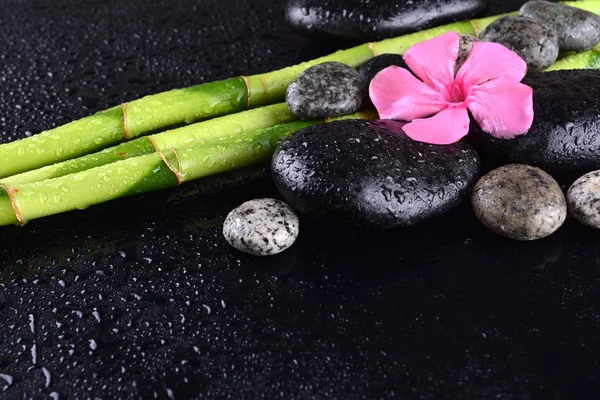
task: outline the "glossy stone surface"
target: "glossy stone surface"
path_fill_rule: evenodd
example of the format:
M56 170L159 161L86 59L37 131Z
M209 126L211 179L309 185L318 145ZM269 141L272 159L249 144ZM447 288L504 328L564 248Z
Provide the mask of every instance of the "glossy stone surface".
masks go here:
M552 234L561 227L567 217L567 207L565 197L558 183L549 175L541 169L521 164L511 164L496 169L483 176L476 184L472 191L471 200L474 213L481 223L497 234L513 239L526 241L540 239Z
M408 33L447 23L474 18L481 16L487 5L484 0L409 0L391 1L383 0L345 0L341 1L329 0L322 1L314 0L289 0L286 6L285 13L287 20L294 28L306 34L337 38L350 39L363 42L397 36Z
M559 51L559 46L558 37L555 31L551 28L534 20L519 16L506 16L498 19L488 26L481 35L481 40L484 41L500 43L511 50L517 53L527 64L528 72L539 72L551 66L556 61Z
M288 249L297 239L299 232L299 221L293 210L286 204L276 199L252 199L237 207L229 213L223 225L223 234L228 243L238 250L248 254L259 256L266 256L278 254Z
M531 128L526 134L511 140L496 139L482 131L476 123L472 121L469 137L486 164L494 166L510 163L521 163L534 165L552 174L559 174L574 179L584 173L600 168L600 106L600 71L592 70L571 70L550 72L528 76L522 81L533 88L534 121Z
M600 17L596 14L577 8L545 1L534 0L536 1L529 1L520 8L519 15L533 19L552 28L556 33L558 37L559 45L561 51L581 51L589 49L593 47L600 42Z
M456 207L466 195L479 175L479 160L476 153L464 142L446 146L435 146L413 141L402 132L403 122L385 120L369 121L347 120L309 127L295 133L280 146L274 154L271 168L274 181L283 196L294 209L327 222L342 222L373 229L388 229L409 226L443 214Z
M382 70L390 66L396 66L404 68L410 71L410 69L404 60L402 55L394 54L382 54L367 61L359 68L359 72L363 78L366 83L367 89L371 81L375 76L378 73Z

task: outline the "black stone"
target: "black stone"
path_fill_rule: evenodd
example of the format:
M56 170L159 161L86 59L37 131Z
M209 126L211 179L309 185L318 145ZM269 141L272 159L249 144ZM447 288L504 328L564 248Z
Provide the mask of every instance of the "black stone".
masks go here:
M566 70L534 74L526 77L522 82L533 88L534 121L531 128L526 134L511 140L497 139L482 131L476 122L472 122L469 137L484 161L491 167L511 163L520 163L533 165L553 174L557 173L564 177L577 176L593 170L600 169L600 117L600 70Z
M486 2L482 0L411 0L397 1L375 0L350 0L340 1L328 0L324 1L312 0L291 0L287 3L285 12L288 22L297 29L308 34L356 40L362 42L396 36L456 21L479 17L486 8Z
M366 95L366 85L360 74L355 70L347 65L337 62L325 62L309 68L298 76L288 87L286 94L286 102L289 109L300 119L310 119L340 116L350 114L359 110L365 101Z
M559 50L559 46L558 37L554 29L529 18L511 15L499 18L487 27L481 35L481 41L500 43L516 53L527 62L528 72L538 72L543 70L554 64L558 56Z
M362 76L368 87L371 81L377 73L386 68L390 66L396 66L404 68L412 72L404 60L402 55L394 54L383 54L369 60L362 65L359 70L360 75Z
M272 174L276 185L289 204L299 212L334 222L344 222L368 228L385 229L407 226L435 217L457 206L473 185L479 174L479 160L477 154L467 143L461 142L446 146L436 146L413 141L402 132L403 122L387 120L370 121L346 120L313 126L297 132L284 142L275 152L272 163Z

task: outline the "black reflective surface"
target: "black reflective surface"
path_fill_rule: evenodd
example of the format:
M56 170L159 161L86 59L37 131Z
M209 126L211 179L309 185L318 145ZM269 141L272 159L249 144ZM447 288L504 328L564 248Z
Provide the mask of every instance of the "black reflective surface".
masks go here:
M242 174L210 179L163 192L119 200L85 210L30 222L26 227L0 227L0 398L118 399L136 398L435 399L596 399L600 390L600 233L569 221L556 235L534 243L518 243L493 236L477 223L466 205L434 221L410 228L376 235L334 230L307 219L301 221L301 238L288 252L268 259L247 257L230 249L219 232L227 212L247 199L278 195L266 172L252 169ZM237 75L268 71L328 52L337 45L309 42L284 25L282 1L96 1L0 0L0 138L4 142L49 128L144 94ZM519 1L492 4L489 14L517 9Z

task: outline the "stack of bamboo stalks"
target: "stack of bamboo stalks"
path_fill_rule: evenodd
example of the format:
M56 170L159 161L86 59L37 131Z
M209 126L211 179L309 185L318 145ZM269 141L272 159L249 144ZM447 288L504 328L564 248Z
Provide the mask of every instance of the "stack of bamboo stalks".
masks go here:
M326 120L298 121L283 102L287 86L302 72L313 65L330 61L337 61L357 68L372 57L385 53L403 54L410 46L449 31L475 36L503 14L482 19L458 22L378 42L365 44L294 66L260 75L232 78L152 95L126 103L28 138L0 145L0 225L24 224L29 220L90 206L125 196L176 186L184 182L266 161L284 138L297 130ZM566 56L553 65L549 70L592 68L600 69L600 48ZM583 0L565 4L600 14L600 0ZM374 111L366 110L343 118L376 118ZM194 121L202 121L153 135L147 133Z

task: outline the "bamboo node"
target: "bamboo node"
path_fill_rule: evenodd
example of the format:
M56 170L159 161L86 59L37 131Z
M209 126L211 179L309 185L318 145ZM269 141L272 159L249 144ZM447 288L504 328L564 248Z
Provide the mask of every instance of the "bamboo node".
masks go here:
M261 74L260 79L263 85L263 94L264 92L263 99L263 104L266 105L267 103L267 99L268 87L266 82L263 76Z
M19 192L19 190L15 188L11 188L7 187L3 184L0 184L0 188L4 189L8 196L11 204L11 206L19 224L19 225L23 226L24 225L24 221L16 203L16 198L15 200L14 194Z
M177 185L180 185L182 182L181 165L181 161L179 155L174 148L168 149L172 151L176 158L178 163L178 170L176 170L171 166L163 152L161 151L156 142L151 136L147 136L147 138L152 144L155 150L159 155L164 163L175 176L177 180Z
M474 34L478 38L481 32L481 26L479 20L475 19L470 19L469 22L473 28Z
M129 127L127 115L127 108L128 104L127 102L123 104L123 113L124 133L124 137L127 142L130 138L129 129Z
M250 109L251 107L251 89L248 77L244 76L242 76L242 78L244 81L246 85L247 89L247 108Z
M376 50L374 46L375 44L374 42L370 42L369 44L369 48L372 52L374 57L377 57L378 56L378 52Z
M175 148L170 148L171 152L172 151L176 158L178 163L178 170L177 172L173 171L175 174L177 178L178 183L176 184L180 185L182 182L182 165L180 157L178 153Z

